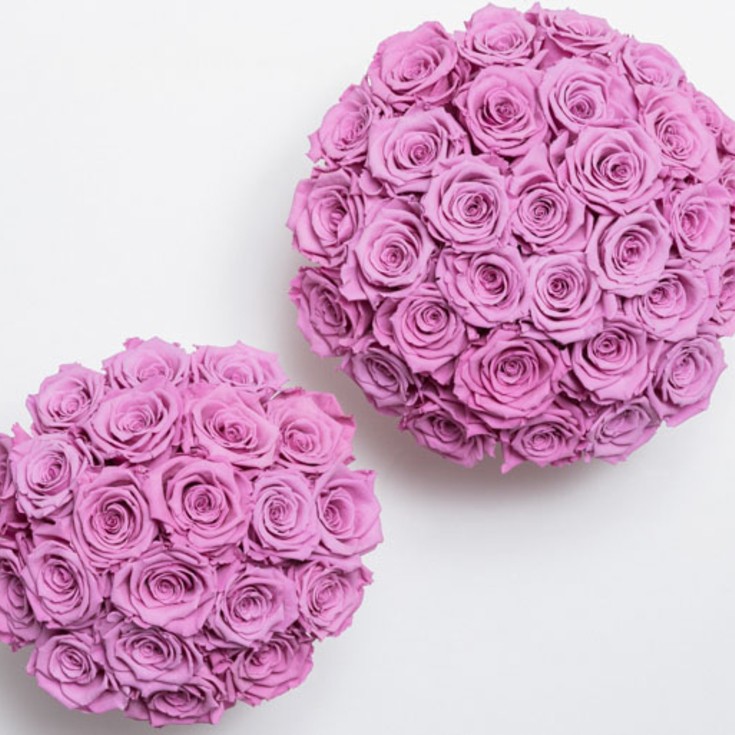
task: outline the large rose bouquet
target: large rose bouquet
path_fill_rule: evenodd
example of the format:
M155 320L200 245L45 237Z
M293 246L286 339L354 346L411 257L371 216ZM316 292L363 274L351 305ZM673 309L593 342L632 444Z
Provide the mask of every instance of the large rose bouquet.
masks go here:
M16 427L13 438L0 435L0 639L14 647L35 646L27 668L43 688L69 708L97 713L115 708L156 725L214 721L239 699L253 705L298 685L310 671L313 641L340 634L349 624L371 577L359 558L380 543L379 507L373 492L373 473L349 469L354 425L331 396L284 388L286 379L273 356L239 344L229 348L202 347L190 355L177 346L157 340L130 340L125 351L104 362L104 374L72 364L46 380L27 403L34 421L31 435Z
M434 22L383 41L361 84L349 88L312 137L313 175L298 186L289 222L296 247L317 266L302 269L291 287L300 326L317 355L342 357L342 366L380 411L396 415L421 444L469 466L502 446L506 470L522 461L558 465L596 456L618 462L650 438L663 421L675 424L704 409L725 361L718 339L735 331L735 259L732 209L735 192L735 124L687 81L679 64L662 48L619 34L603 20L570 11L547 11L536 5L527 13L490 6L473 15L464 31L451 35Z

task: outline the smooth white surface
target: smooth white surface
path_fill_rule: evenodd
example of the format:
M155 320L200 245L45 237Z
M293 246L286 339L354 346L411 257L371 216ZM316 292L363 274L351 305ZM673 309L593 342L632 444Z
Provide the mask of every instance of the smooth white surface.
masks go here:
M218 732L257 735L393 735L731 735L735 730L735 433L735 368L722 377L710 411L675 430L665 430L622 467L597 464L552 471L523 468L503 479L493 462L469 473L421 450L371 410L353 383L310 354L297 328L286 290L299 262L284 226L296 180L307 175L306 138L344 87L360 78L381 38L432 18L456 29L481 0L401 0L280 2L152 0L0 0L0 427L25 419L24 397L61 363L79 360L95 366L130 336L159 336L185 343L230 344L238 338L280 352L289 375L308 388L332 390L358 419L358 464L378 469L386 543L369 559L377 577L351 631L319 647L312 676L302 688L255 710L240 705L225 716ZM734 4L714 0L691 3L579 0L578 9L606 16L619 29L665 45L679 58L693 81L735 116ZM0 733L141 734L147 727L114 714L98 719L64 711L23 674L25 654L14 655L0 650ZM735 343L727 351L735 364Z

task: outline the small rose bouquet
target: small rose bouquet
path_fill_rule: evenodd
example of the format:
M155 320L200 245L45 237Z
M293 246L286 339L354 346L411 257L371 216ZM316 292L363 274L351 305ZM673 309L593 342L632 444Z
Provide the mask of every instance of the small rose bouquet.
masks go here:
M104 362L104 374L76 365L64 366L27 403L34 422L30 435L16 426L13 437L0 437L0 639L17 649L28 644L35 646L27 668L41 687L69 708L96 713L116 709L155 725L214 722L238 700L254 705L298 685L310 671L313 641L340 634L349 624L371 578L360 557L381 542L378 504L373 492L373 473L350 469L354 425L331 396L283 387L286 379L274 356L239 344L229 348L201 347L190 355L176 345L153 339L128 341L126 350Z
M431 450L469 466L502 446L505 471L524 461L556 465L597 457L619 462L650 438L664 420L673 426L705 408L725 361L718 339L735 331L735 124L689 83L675 59L659 46L641 43L612 29L606 21L571 11L546 11L537 5L527 12L489 6L475 14L462 32L451 35L434 22L383 41L361 84L349 88L312 137L313 176L298 185L289 222L296 248L317 266L302 269L291 288L301 328L317 355L342 357L342 366L380 411L399 416L401 425Z

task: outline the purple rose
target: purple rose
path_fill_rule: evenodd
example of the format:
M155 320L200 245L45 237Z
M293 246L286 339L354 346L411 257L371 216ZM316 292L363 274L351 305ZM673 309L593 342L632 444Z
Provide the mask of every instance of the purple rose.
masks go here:
M416 104L422 107L439 107L450 101L464 80L463 68L460 64L456 44L438 23L425 23L412 31L399 33L382 42L368 71L367 78L373 93L377 98L401 112Z
M604 316L613 309L606 309L602 299L602 294L596 280L589 271L582 254L559 254L541 258L533 258L529 265L529 271L532 296L530 309L531 319L537 328L557 341L567 344L585 339L599 332L602 327Z
M506 191L506 180L496 166L477 157L465 156L439 166L422 201L423 212L435 235L459 250L472 252L484 251L492 244L503 244L507 236L510 213L510 206Z
M662 274L670 255L672 240L668 225L655 208L651 207L620 217L599 217L590 238L587 251L587 264L595 275L601 289L627 297L643 294L655 286Z
M531 18L536 18L539 27L547 40L561 53L578 56L603 55L617 51L623 39L618 32L611 28L607 21L602 18L583 14L571 9L554 11L542 9L538 4L528 13Z
M33 651L27 667L28 673L35 677L40 687L68 708L96 714L125 707L126 699L105 668L101 645L89 630L81 630L71 633L61 633L44 636Z
M63 436L54 434L16 440L10 456L10 464L12 471L18 507L31 519L40 519L64 515L69 512L73 493L80 475L88 463L78 448Z
M519 427L531 417L542 413L552 402L557 391L559 380L567 370L559 351L552 343L521 335L518 327L507 326L498 328L489 335L487 339L469 348L459 359L455 375L454 391L458 398L481 417L492 428L498 429Z
M346 245L364 225L365 207L355 176L343 170L316 173L309 179L300 182L297 188L287 225L294 235L293 242L295 248L306 257L322 265L339 266L344 262L346 255Z
M149 495L142 492L138 476L132 471L119 467L110 466L98 471L90 470L82 476L75 494L72 518L73 544L84 560L100 573L118 567L123 563L138 557L150 547L157 533L157 529L152 519L148 501Z
M315 487L317 514L321 543L330 554L347 557L365 554L374 549L383 539L379 519L380 507L373 489L375 476L373 472L351 470L345 467L338 467L317 479Z
M162 545L154 545L139 558L121 567L114 576L110 600L116 606L131 620L142 626L154 626L182 636L192 636L201 629L214 606L217 584L214 571L208 559L192 550L188 551L180 548L167 549Z
M274 460L278 435L277 426L270 420L257 397L248 390L220 384L204 393L189 406L193 444L204 450L211 459L220 459L242 468L261 468L269 466Z
M597 401L605 403L620 400L628 400L642 393L650 377L651 367L650 360L655 359L655 353L649 345L647 334L635 323L622 320L608 321L600 332L586 341L576 342L571 351L571 365L573 372L584 388L591 392Z
M670 345L661 355L656 365L650 392L651 403L660 417L672 426L679 424L708 407L711 394L718 379L725 368L724 352L716 337L709 335L702 335Z
M180 429L181 399L176 389L163 379L159 378L146 381L133 388L113 390L103 399L98 409L85 427L93 448L106 459L123 459L133 463L148 462L163 454L178 440Z
M633 38L628 38L623 46L621 56L624 67L632 79L639 84L647 84L655 87L671 89L680 85L685 79L684 73L680 66L671 54L659 45L639 42Z
M172 690L193 679L203 666L202 655L190 642L161 628L154 627L144 628L117 615L110 624L103 627L101 634L105 663L111 675L124 689L139 692L141 696L148 697L165 688Z
M269 641L275 634L284 632L298 619L298 602L295 584L277 567L261 567L254 565L234 566L219 573L223 580L215 609L209 624L225 645L238 646L255 646Z
M660 422L649 402L646 398L641 397L630 402L612 405L602 410L589 430L588 437L589 450L591 455L613 463L617 463L626 459L630 454L648 441L658 429Z
M577 405L566 402L562 405L553 404L541 414L529 419L528 423L507 433L504 444L504 460L501 471L505 474L524 461L531 461L540 466L560 466L574 462L582 458L583 442L586 431L585 415Z
M434 165L470 152L470 143L466 132L444 108L436 108L431 110L417 110L401 117L384 118L373 125L370 136L367 163L372 175L384 184L389 192L396 195L426 192L432 178Z
M350 625L354 614L362 602L364 589L373 580L370 572L358 562L346 561L342 564L316 561L294 568L293 572L296 582L301 623L305 630L321 640L328 636L338 636Z
M369 327L372 317L372 310L366 301L348 301L339 290L339 274L323 268L301 268L296 278L291 284L290 297L298 310L298 324L314 352L322 357L345 354L363 336Z
M378 331L378 339L383 340L386 347L392 346L414 372L431 374L438 382L445 383L451 379L453 362L468 343L467 329L463 321L435 285L428 283L418 288L411 296L399 301L385 301L376 315L376 323L385 319L387 332Z
M36 619L28 598L21 572L21 563L15 550L0 544L0 641L10 645L12 649L16 650L37 640L41 631L41 625Z
M670 217L672 232L678 253L682 259L705 268L722 264L729 256L731 249L730 216L732 199L724 187L715 183L690 186L675 193L671 204Z
M732 336L735 332L735 250L720 270L718 295L715 308L709 324L711 330L718 336Z
M561 184L567 183L585 199L589 207L600 214L625 214L643 207L662 192L662 182L659 176L662 167L661 154L657 145L635 122L611 127L590 126L582 129L575 143L564 151L561 138L555 148L566 155L560 165L559 178Z
M361 387L369 401L377 408L385 413L398 414L406 407L415 403L419 388L415 378L403 360L373 340L363 344L342 362L341 369Z
M436 278L438 287L466 322L476 327L486 328L499 324L520 320L528 314L531 295L526 267L516 248L504 247L476 253L461 253L448 249L443 252L437 263Z
M336 464L349 462L352 458L352 440L355 429L354 421L343 413L335 398L329 394L307 392L299 389L281 392L269 405L269 417L278 427L280 438L278 449L278 460L286 466L305 473L322 473Z
M547 128L542 109L537 100L537 87L541 78L540 72L523 67L511 68L496 66L482 71L455 100L475 144L480 151L509 157L523 155L546 136Z
M62 366L57 375L44 379L38 394L28 398L27 407L34 420L34 428L40 433L47 432L64 431L87 419L96 410L104 391L104 375L75 364Z
M311 556L319 540L319 532L317 520L315 491L302 473L292 471L276 470L262 474L254 481L254 503L251 532L255 548L251 549L251 555L255 557L261 556L277 560L288 559L303 561Z
M50 629L75 629L85 627L98 616L102 598L98 577L64 541L42 540L29 553L21 575L26 587L26 593L37 620Z
M369 131L373 122L378 116L378 111L367 89L361 86L351 86L344 92L338 104L332 107L326 114L319 130L310 136L311 148L309 155L315 162L325 160L332 165L348 165L363 161L366 155Z
M187 379L189 370L189 356L179 345L166 342L158 338L153 338L148 340L131 339L126 342L124 351L104 361L103 365L111 385L120 388L132 388L149 380L158 378L177 385L181 384Z
M151 513L179 543L204 555L219 558L221 553L231 547L240 545L246 537L251 512L252 494L251 481L242 473L236 472L229 463L185 456L177 456L153 468L146 483L146 493L151 503Z
M224 383L241 390L246 390L253 393L270 394L278 391L287 382L287 378L281 367L276 354L262 351L238 342L230 347L198 347L192 356L192 370L196 380L206 383Z
M349 251L347 260L341 271L344 295L350 300L367 299L374 303L384 296L399 296L409 292L427 276L430 258L435 250L435 244L414 208L408 204L397 202L389 202L374 209L368 219L368 223Z
M628 317L639 322L655 337L675 341L696 336L700 324L711 317L716 307L718 274L715 269L704 272L688 267L684 261L671 259L658 282L645 294L631 298L624 303L624 310Z
M460 54L475 65L482 67L497 65L517 66L531 63L538 50L538 43L535 26L524 18L523 14L514 9L497 7L490 5L475 13L467 24L465 32L456 34Z

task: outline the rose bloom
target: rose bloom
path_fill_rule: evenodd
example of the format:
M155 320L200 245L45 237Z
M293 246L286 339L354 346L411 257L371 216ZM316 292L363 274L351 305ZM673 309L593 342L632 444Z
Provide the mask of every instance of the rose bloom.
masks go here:
M438 107L450 101L464 80L463 68L459 61L457 46L438 23L425 23L412 31L399 33L382 42L367 74L371 90L375 96L398 111L404 111L415 104L424 107Z
M715 309L707 326L718 336L732 336L735 331L735 253L732 253L719 272L719 289Z
M558 382L567 370L559 350L550 342L522 335L518 327L506 326L497 328L485 340L470 347L459 359L455 375L454 391L458 399L474 411L492 428L497 429L519 427L531 417L540 414L552 403L558 388Z
M35 641L41 633L41 624L37 621L29 601L24 582L21 573L21 562L15 549L11 547L0 544L0 641L10 645L13 650L17 650Z
M671 54L659 45L639 42L632 38L628 38L623 47L621 57L625 69L635 82L661 88L674 88L684 81L685 77L683 70Z
M467 133L443 107L430 110L418 110L402 117L386 118L376 122L371 129L367 161L370 171L375 178L382 182L391 194L405 194L426 192L433 177L433 169L438 164L470 152L470 144Z
M28 398L27 407L34 420L34 428L39 432L64 431L85 420L96 410L104 391L104 375L75 364L62 366L57 374L44 380L37 394Z
M104 361L103 365L109 381L113 387L124 388L132 388L151 379L158 378L177 385L182 383L188 378L189 358L187 354L180 346L166 342L158 338L153 338L149 340L131 339L125 343L125 350Z
M660 422L654 410L646 398L642 397L629 402L614 404L602 410L590 428L587 439L589 447L588 451L594 456L612 463L617 463L626 459L634 451L650 440L659 427Z
M13 443L11 437L0 433L0 501L6 501L13 497L15 490L12 480L12 473L10 463L10 459Z
M702 335L670 345L661 355L656 365L649 395L652 404L659 416L672 426L679 424L708 407L710 396L719 377L726 367L723 350L718 340L713 335Z
M307 258L326 266L340 266L345 260L347 244L363 226L365 207L356 177L343 170L316 173L311 179L300 182L297 188L287 225L294 233L293 246Z
M624 39L618 32L611 28L607 21L602 18L583 14L571 9L561 10L546 10L537 5L529 13L530 17L536 19L538 25L555 51L557 58L559 53L579 56L600 55L617 52Z
M310 344L313 351L320 356L339 355L346 354L349 350L368 330L372 317L372 309L366 301L348 301L339 290L339 274L323 268L301 268L297 277L292 283L289 295L298 310L298 325Z

